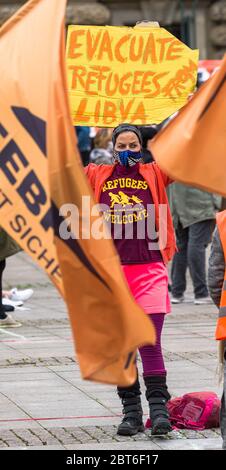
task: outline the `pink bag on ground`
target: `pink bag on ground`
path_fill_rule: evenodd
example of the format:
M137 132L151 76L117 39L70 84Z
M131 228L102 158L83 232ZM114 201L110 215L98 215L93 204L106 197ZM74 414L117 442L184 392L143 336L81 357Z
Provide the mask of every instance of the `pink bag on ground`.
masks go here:
M170 416L170 420L173 427L181 429L187 429L200 430L219 427L220 404L220 400L214 392L195 392L191 393L188 393L182 396L170 400L167 404L168 411ZM149 418L146 423L146 428L151 427L151 422Z

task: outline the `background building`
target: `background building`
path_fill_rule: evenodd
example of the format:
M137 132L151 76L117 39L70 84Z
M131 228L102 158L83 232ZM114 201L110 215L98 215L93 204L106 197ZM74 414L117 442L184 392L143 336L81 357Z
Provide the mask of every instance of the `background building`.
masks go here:
M80 24L95 24L100 25L104 24L133 26L136 22L144 19L158 22L192 48L199 48L200 52L200 59L217 59L222 58L226 50L226 0L115 0L68 0L67 15L67 23ZM27 2L21 0L0 0L0 25L15 12L18 7Z

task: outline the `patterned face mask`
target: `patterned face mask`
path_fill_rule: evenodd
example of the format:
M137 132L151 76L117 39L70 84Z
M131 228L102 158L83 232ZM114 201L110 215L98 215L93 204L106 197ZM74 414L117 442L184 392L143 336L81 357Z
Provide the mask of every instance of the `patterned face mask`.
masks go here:
M142 161L142 151L136 152L130 150L118 151L114 150L113 154L114 160L119 162L121 165L129 167L133 166L137 163Z

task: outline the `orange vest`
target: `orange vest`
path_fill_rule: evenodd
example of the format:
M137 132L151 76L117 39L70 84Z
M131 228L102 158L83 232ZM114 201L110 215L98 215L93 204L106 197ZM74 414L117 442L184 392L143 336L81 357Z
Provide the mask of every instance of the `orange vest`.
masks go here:
M219 317L217 323L216 331L215 335L217 340L222 340L226 339L226 270L225 268L224 280L222 288L221 300L220 302ZM226 262L226 210L217 214L216 221L217 219L217 225L219 232L220 238L222 245L224 254L224 258Z
M139 172L147 182L152 195L155 208L155 218L156 230L159 230L159 204L165 204L167 208L167 224L166 228L167 234L166 243L162 243L163 247L161 247L161 241L159 238L160 250L165 264L167 264L173 256L176 250L176 245L173 224L166 193L165 187L173 181L161 171L157 164L153 163L147 164L139 164ZM96 202L99 202L102 188L106 180L110 177L114 170L115 165L100 165L90 164L84 168L84 169L95 195Z

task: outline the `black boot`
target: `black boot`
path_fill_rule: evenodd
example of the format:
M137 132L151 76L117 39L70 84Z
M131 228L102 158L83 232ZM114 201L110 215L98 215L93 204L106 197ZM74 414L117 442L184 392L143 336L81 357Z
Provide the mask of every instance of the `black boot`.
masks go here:
M165 375L160 375L158 376L152 376L144 377L146 388L146 397L149 403L150 417L152 425L151 432L152 435L161 435L166 434L172 430L171 424L169 418L169 414L166 405L167 401L171 398L167 388Z
M117 387L118 394L122 401L123 407L123 412L124 416L122 421L117 430L117 434L131 436L144 431L144 427L142 419L143 414L142 409L140 396L141 394L140 390L140 386L138 377L136 381L132 386L128 387Z

